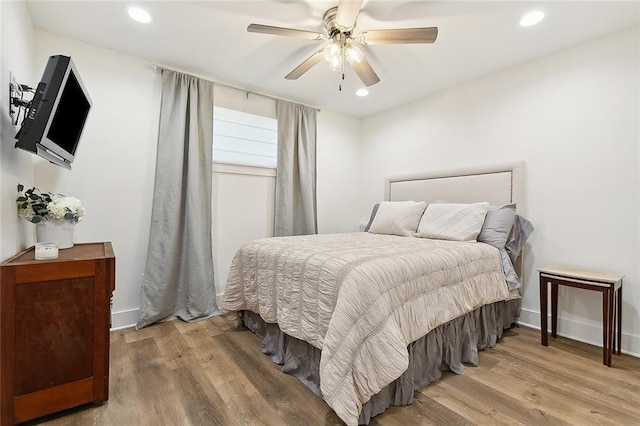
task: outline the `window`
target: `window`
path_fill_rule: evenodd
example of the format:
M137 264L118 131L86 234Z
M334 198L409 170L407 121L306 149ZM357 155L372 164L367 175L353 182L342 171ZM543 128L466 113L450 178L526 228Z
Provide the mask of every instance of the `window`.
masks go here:
M259 167L276 168L277 164L277 123L276 119L215 106L214 108L213 162L222 163L253 166Z

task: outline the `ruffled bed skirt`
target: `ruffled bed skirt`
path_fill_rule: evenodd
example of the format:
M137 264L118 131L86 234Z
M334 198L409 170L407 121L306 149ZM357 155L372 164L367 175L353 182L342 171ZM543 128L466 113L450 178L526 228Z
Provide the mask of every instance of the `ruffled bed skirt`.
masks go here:
M413 402L414 391L440 378L443 371L450 370L458 374L462 373L465 365L478 366L478 351L494 346L504 331L512 326L519 312L520 299L516 299L483 306L436 328L423 337L408 345L410 366L400 377L384 388L363 405L359 419L359 424L368 424L371 418L383 412L389 406L409 405ZM262 352L271 356L274 362L282 366L282 371L295 376L317 395L322 398L319 382L319 368L321 351L307 343L287 335L281 331L277 325L264 322L259 315L245 310L242 315L245 326L262 339Z

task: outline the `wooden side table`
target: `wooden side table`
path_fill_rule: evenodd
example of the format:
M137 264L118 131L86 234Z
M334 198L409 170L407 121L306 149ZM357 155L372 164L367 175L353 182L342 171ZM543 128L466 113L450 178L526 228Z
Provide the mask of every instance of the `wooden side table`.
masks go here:
M551 284L551 320L552 336L557 337L558 286L561 285L601 292L603 297L603 364L611 367L612 353L621 354L622 284L624 275L608 273L580 270L557 266L549 266L539 269L539 273L541 320L541 342L542 346L548 346L547 303L547 296L548 284Z

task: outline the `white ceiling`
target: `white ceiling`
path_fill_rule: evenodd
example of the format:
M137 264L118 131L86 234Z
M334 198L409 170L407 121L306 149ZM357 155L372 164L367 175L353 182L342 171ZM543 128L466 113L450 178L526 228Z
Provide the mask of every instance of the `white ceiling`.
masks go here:
M342 93L338 91L338 74L330 71L323 61L296 81L285 80L284 76L320 47L322 42L246 32L246 26L255 23L321 31L324 10L336 5L337 1L288 0L236 1L138 1L153 15L153 23L144 25L133 21L127 16L126 8L136 2L126 1L28 1L34 27L147 59L151 62L209 77L216 81L315 106L342 112L355 117L364 117L485 75L561 50L570 46L639 25L640 19L640 3L636 1L498 1L417 1L365 0L355 30L432 26L440 28L435 44L365 46L364 50L370 63L381 78L381 82L369 88L370 94L364 98L356 97L355 90L363 86L357 76L348 69ZM535 9L543 10L547 17L535 27L523 28L517 24L522 14Z

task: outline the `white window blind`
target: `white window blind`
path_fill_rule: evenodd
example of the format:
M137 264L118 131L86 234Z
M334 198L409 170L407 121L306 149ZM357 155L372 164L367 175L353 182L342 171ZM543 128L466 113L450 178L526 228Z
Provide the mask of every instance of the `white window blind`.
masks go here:
M262 167L277 168L277 119L214 106L213 161L219 163L235 164Z

